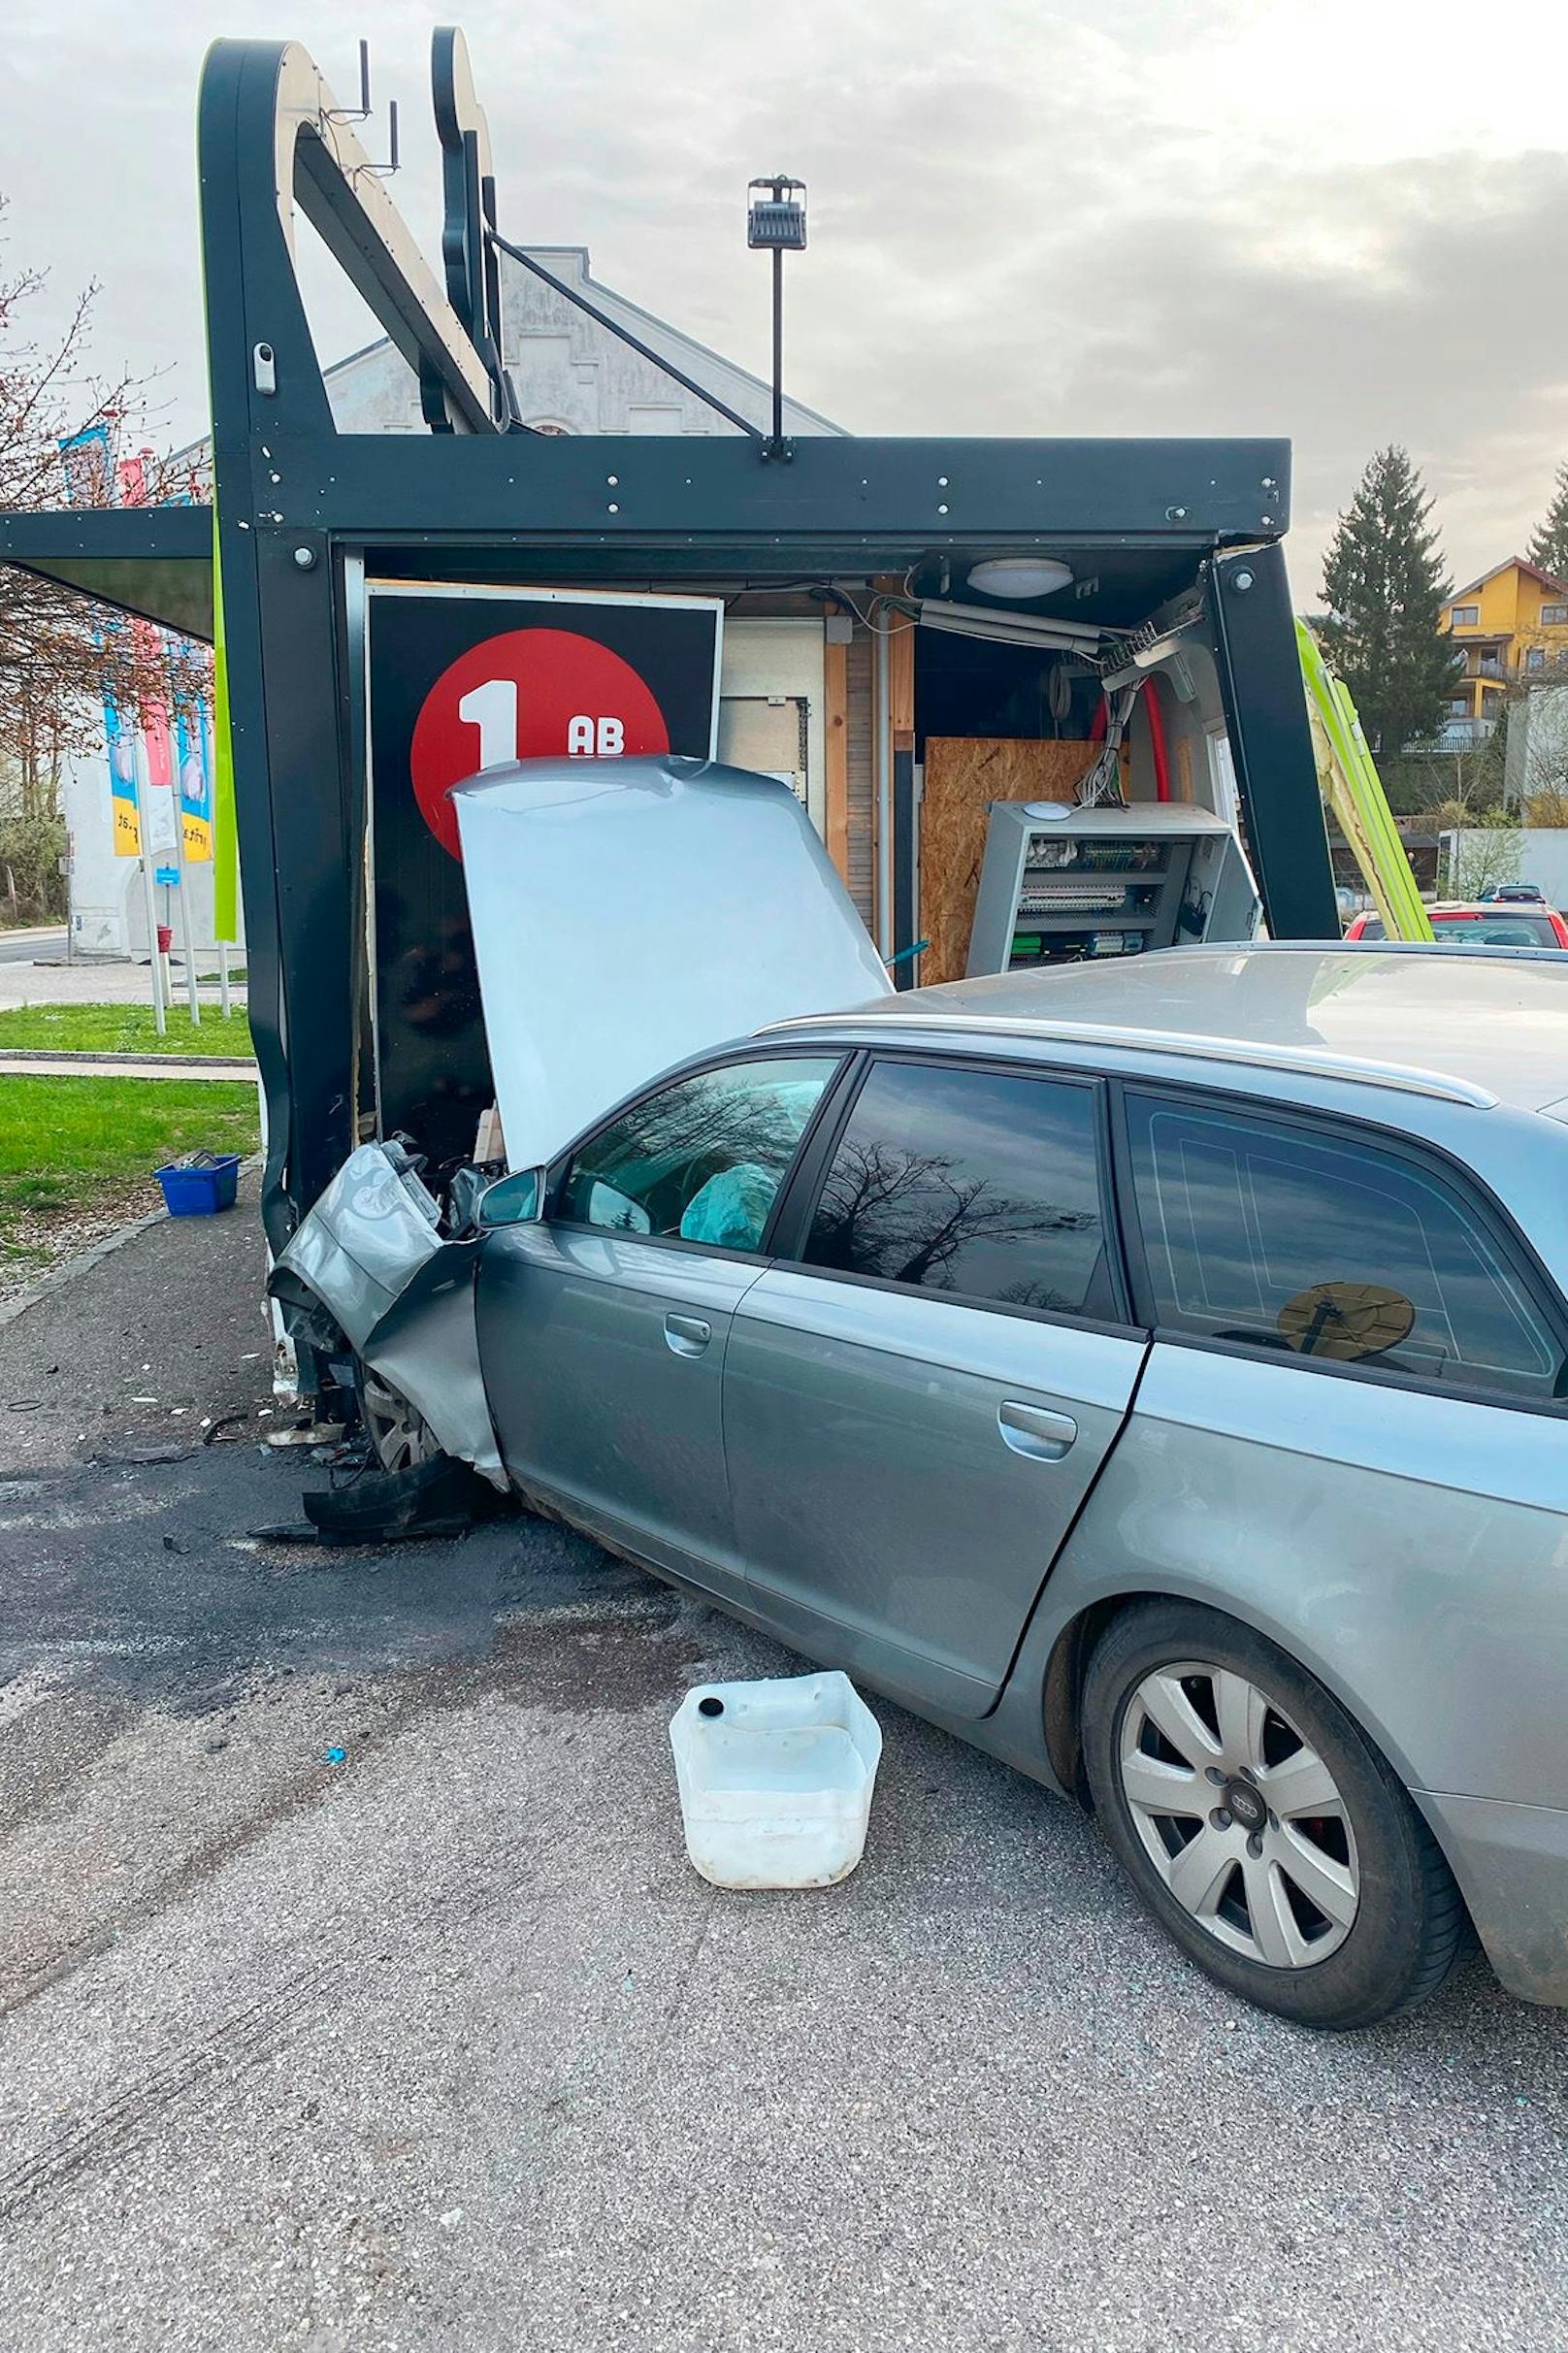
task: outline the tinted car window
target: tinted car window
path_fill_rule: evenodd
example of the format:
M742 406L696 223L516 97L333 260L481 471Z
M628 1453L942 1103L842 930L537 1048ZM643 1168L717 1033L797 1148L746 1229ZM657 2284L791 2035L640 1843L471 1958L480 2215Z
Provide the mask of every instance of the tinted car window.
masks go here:
M1088 1088L980 1070L888 1062L873 1066L858 1097L826 1177L804 1253L808 1263L977 1299L1056 1312L1107 1316L1114 1312L1106 1264L1094 1098Z
M1435 936L1463 944L1554 949L1560 945L1548 916L1534 913L1524 906L1500 904L1496 912L1477 919L1431 917Z
M1556 949L1561 946L1549 916L1517 904L1499 905L1495 913L1478 917L1446 917L1434 913L1430 918L1436 938L1476 946L1507 946ZM1382 939L1386 934L1381 918L1368 917L1359 935L1363 939Z
M756 1249L811 1112L839 1064L837 1060L774 1057L700 1073L649 1096L606 1126L574 1155L553 1208L555 1218L635 1234L687 1239L716 1248Z
M1482 1216L1450 1185L1419 1162L1359 1138L1128 1094L1127 1105L1138 1213L1160 1326L1206 1336L1254 1342L1300 1356L1395 1370L1434 1382L1552 1398L1562 1369L1562 1354L1545 1320L1496 1246Z

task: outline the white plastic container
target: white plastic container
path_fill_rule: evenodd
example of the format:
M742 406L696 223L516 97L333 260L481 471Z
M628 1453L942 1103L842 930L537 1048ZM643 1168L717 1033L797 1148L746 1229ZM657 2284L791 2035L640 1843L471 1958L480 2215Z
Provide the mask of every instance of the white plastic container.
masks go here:
M828 1886L847 1877L863 1856L881 1745L880 1727L844 1674L827 1672L799 1678L705 1684L692 1688L671 1721L670 1729L689 1859L700 1874L717 1885L747 1889Z

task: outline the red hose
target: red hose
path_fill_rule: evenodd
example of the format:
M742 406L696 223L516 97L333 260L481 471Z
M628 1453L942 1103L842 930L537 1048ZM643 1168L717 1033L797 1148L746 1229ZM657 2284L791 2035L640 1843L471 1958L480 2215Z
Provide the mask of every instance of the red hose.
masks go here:
M1155 676L1151 674L1143 680L1142 693L1149 729L1152 758L1159 802L1168 802L1171 798L1166 735Z
M1106 698L1102 693L1094 715L1090 728L1088 739L1091 743L1101 741L1106 734L1108 722L1108 705Z

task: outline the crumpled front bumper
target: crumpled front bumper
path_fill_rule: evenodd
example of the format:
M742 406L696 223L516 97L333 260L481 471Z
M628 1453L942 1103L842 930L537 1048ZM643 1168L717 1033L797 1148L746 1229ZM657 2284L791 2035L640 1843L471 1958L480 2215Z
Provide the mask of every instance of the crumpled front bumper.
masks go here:
M1471 1797L1419 1791L1412 1793L1442 1846L1460 1888L1488 1961L1505 1990L1533 2003L1568 2007L1568 1811Z
M474 1287L482 1236L453 1240L441 1236L436 1203L402 1155L374 1142L360 1147L349 1157L279 1255L269 1286L277 1297L290 1279L323 1304L356 1353L416 1407L446 1454L473 1466L504 1493L509 1487L490 1415L477 1349Z

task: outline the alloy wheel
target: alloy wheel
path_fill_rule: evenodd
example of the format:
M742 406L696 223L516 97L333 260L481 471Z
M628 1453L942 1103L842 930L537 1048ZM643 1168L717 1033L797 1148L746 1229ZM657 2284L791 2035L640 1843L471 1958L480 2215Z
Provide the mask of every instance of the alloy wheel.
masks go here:
M1317 1966L1344 1944L1360 1907L1359 1866L1349 1810L1328 1767L1267 1691L1243 1674L1210 1662L1184 1660L1161 1666L1136 1683L1123 1713L1117 1757L1121 1790L1139 1840L1171 1895L1208 1935L1247 1958L1279 1970Z
M361 1374L360 1404L366 1431L376 1458L384 1471L402 1473L435 1458L441 1452L435 1436L415 1407L367 1367Z

